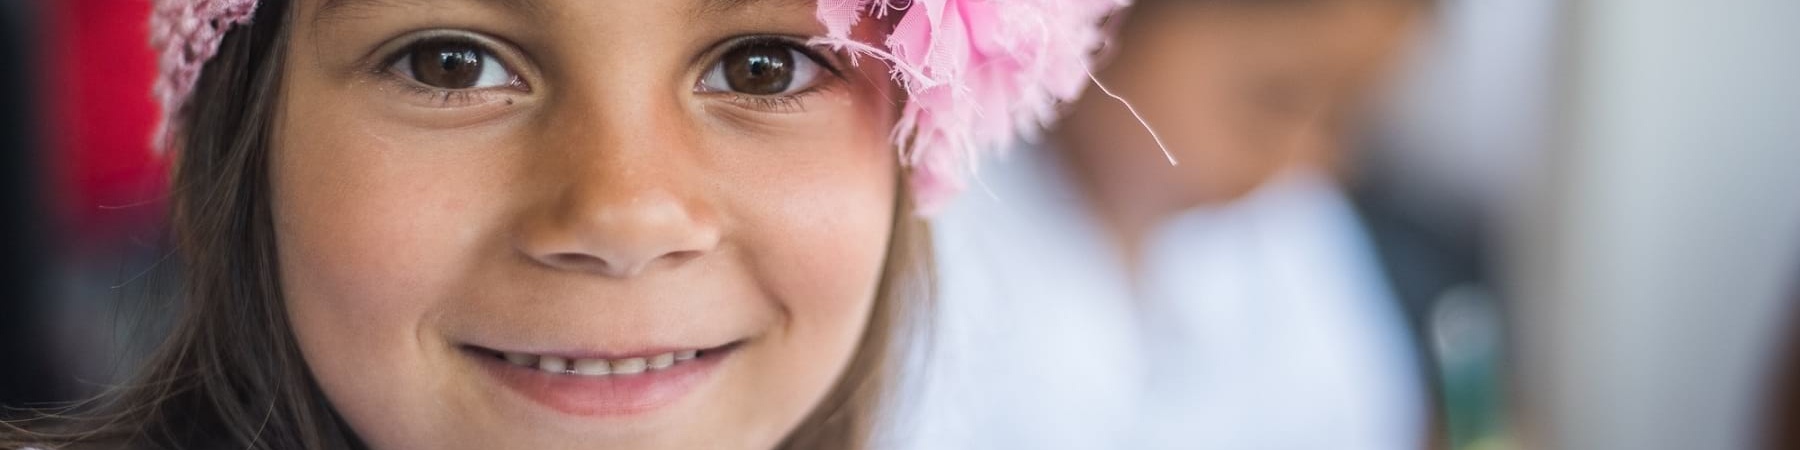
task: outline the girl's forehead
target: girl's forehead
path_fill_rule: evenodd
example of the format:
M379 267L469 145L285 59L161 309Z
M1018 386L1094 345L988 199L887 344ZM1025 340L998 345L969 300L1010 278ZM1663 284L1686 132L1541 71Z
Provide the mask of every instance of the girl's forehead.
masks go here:
M319 0L315 20L327 20L372 9L404 9L410 7L430 7L458 3L473 3L533 15L543 15L552 13L568 4L579 3L594 3L594 0ZM697 16L709 16L737 12L749 9L776 9L811 12L816 6L816 0L655 0L649 3L661 4L673 8L681 8L686 15ZM616 2L638 2L644 0L602 0Z

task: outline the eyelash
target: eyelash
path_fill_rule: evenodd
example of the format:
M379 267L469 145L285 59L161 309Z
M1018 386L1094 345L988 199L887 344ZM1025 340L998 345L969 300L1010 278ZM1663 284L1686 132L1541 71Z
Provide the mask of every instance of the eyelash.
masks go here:
M805 90L793 94L777 96L762 96L731 92L705 92L706 95L717 95L738 106L755 111L782 113L805 112L805 98L825 92L847 79L837 63L814 48L789 37L764 35L736 38L709 57L708 70L719 62L719 58L736 50L753 45L777 45L795 50L823 69L835 80L821 80ZM487 44L479 40L463 37L430 36L413 40L379 61L372 71L405 89L409 95L424 99L441 108L452 108L480 104L493 101L493 97L504 95L501 88L459 89L444 89L423 84L392 71L390 67L424 44L446 40L460 41L495 57L494 63L501 64L517 77L517 72ZM517 88L529 92L529 86L520 78Z
M408 90L410 95L429 100L438 107L451 108L486 103L490 97L494 95L494 88L453 90L424 86L410 80L401 80L404 88Z
M739 105L753 110L782 113L805 112L804 97L816 95L820 88L816 87L805 91L785 96L759 96L730 93L730 101Z

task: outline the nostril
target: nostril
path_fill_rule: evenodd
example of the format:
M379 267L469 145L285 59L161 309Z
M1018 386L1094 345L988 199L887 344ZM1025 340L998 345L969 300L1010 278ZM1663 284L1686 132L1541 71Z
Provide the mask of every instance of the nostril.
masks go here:
M544 263L560 269L587 272L608 272L612 271L612 265L606 260L596 256L588 254L570 252L572 253L559 253L548 255L541 259Z
M651 258L640 261L624 259L615 260L593 254L578 252L553 253L537 258L542 263L555 269L618 276L629 276L634 275L652 265L660 264L679 265L704 254L704 251L692 250L685 250L667 253L655 258Z
M673 264L679 264L697 258L706 252L698 250L683 250L671 252L662 256L662 259L666 260Z

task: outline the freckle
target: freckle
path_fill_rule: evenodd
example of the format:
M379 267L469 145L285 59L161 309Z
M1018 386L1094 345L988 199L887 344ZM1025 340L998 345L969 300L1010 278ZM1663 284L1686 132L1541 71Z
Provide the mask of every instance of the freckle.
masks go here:
M514 104L514 100L512 99L507 99L506 102L507 106L508 104L509 106Z

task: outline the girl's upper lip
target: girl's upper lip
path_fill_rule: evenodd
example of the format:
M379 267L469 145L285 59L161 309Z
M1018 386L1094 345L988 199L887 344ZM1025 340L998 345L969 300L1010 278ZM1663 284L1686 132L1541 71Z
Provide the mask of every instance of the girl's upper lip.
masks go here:
M474 344L467 344L463 346L476 351L496 353L515 353L559 357L567 359L607 359L648 358L663 354L692 350L697 351L714 351L737 345L740 341L734 341L726 344L709 346L659 346L643 347L626 350L566 349L545 349L507 348Z

